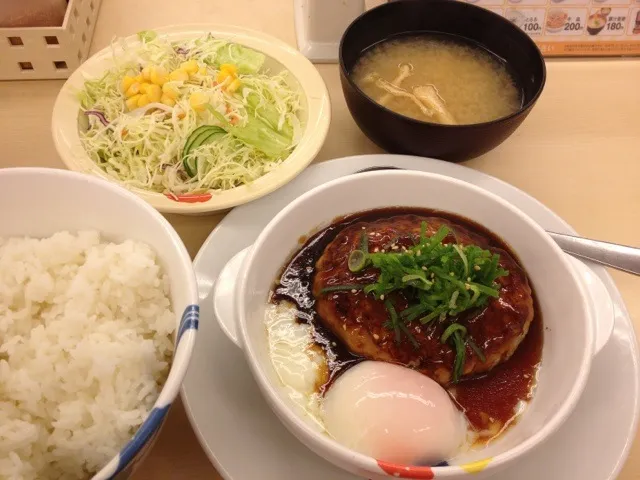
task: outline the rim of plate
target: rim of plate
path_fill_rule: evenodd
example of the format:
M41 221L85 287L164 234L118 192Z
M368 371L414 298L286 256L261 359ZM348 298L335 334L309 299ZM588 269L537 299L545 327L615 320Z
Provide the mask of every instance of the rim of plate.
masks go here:
M80 104L76 94L82 87L86 79L98 77L108 68L112 57L112 45L108 46L93 55L70 76L61 89L54 104L51 127L55 147L67 168L106 179L130 190L163 213L197 214L227 209L256 199L274 191L292 180L311 163L324 143L331 119L331 110L328 91L324 81L314 65L296 49L280 39L258 31L241 27L211 23L174 25L153 29L158 33L176 40L198 37L208 33L224 38L254 49L279 62L296 79L306 100L307 122L303 135L292 153L276 168L247 185L220 192L211 191L211 199L197 203L188 203L171 200L162 193L127 187L108 176L89 158L80 141L77 122ZM124 38L128 45L140 43L135 34ZM117 52L122 50L120 46L113 45Z

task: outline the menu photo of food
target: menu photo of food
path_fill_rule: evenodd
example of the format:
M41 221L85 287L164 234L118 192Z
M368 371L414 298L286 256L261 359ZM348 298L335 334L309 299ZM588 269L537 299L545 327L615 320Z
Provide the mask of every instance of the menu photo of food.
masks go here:
M545 25L545 32L551 35L574 36L583 34L585 29L585 22L587 15L587 9L563 9L555 8L547 11L547 15Z
M636 8L632 10L631 19L629 24L628 35L640 35L640 8Z
M588 5L590 2L590 0L550 0L549 4L552 6L555 5ZM617 2L619 1L623 2L629 0L613 0ZM607 0L600 0L603 1L609 1ZM593 0L595 2L599 0Z
M601 8L597 10L588 17L587 24L587 32L591 35L596 35L600 33L605 27L607 23L607 17L611 12L611 8Z
M587 30L588 34L593 36L597 35L604 36L619 36L625 34L625 27L627 23L628 13L628 9L624 8L616 8L602 7L592 11L587 20Z
M510 21L519 27L531 36L539 36L543 34L546 10L545 8L516 8L508 9L505 17Z
M506 18L511 22L518 26L518 27L523 28L526 20L526 15L524 11L519 9L509 9L507 12Z
M553 9L548 12L546 23L546 33L559 33L563 31L568 18L568 14L565 10L559 9Z
M640 55L640 0L461 0L481 6L502 15L532 37L545 56L587 56ZM506 7L503 12L499 12L499 5Z
M532 6L541 5L545 5L547 4L547 0L508 0L508 4L515 5Z

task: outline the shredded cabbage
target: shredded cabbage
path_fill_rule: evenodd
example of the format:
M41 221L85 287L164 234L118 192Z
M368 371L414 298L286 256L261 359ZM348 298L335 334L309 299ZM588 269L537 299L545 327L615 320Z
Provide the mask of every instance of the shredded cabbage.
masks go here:
M101 113L109 124L105 125L95 113L87 115L88 128L80 128L81 141L89 156L108 175L126 186L179 195L196 194L212 190L225 190L249 183L275 168L287 158L299 140L303 127L300 120L301 98L299 90L290 84L288 71L272 74L263 66L264 55L246 47L209 35L176 43L149 30L139 34L140 43L133 46L120 39L124 54L113 55L113 65L101 78L86 80L83 89L78 93L82 116L88 111ZM196 60L200 69L187 80L167 81L180 93L174 106L156 102L128 111L126 104L127 98L121 87L124 76L138 76L144 67L160 68L167 72L177 70L184 61ZM228 132L213 142L193 149L189 152L190 160L196 160L197 172L192 177L185 169L182 155L185 142L193 130L202 125L216 125ZM232 93L216 80L223 64L234 64L241 87ZM204 94L208 99L207 108L196 110L188 102L192 94Z

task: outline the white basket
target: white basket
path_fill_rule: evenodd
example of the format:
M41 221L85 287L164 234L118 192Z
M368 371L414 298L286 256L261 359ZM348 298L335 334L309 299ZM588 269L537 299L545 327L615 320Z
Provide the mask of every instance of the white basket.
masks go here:
M63 23L61 27L36 27L0 28L0 80L48 79L67 78L87 57L100 5L102 0L69 0Z

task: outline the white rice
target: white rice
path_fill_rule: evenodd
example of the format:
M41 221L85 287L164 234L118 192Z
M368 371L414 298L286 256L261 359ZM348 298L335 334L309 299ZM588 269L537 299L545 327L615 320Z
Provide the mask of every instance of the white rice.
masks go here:
M146 417L158 395L167 375L173 346L171 335L176 326L169 298L169 282L151 248L143 243L128 241L119 244L101 242L99 232L60 233L46 239L16 238L0 238L0 479L77 479L89 477L107 463L127 442Z

